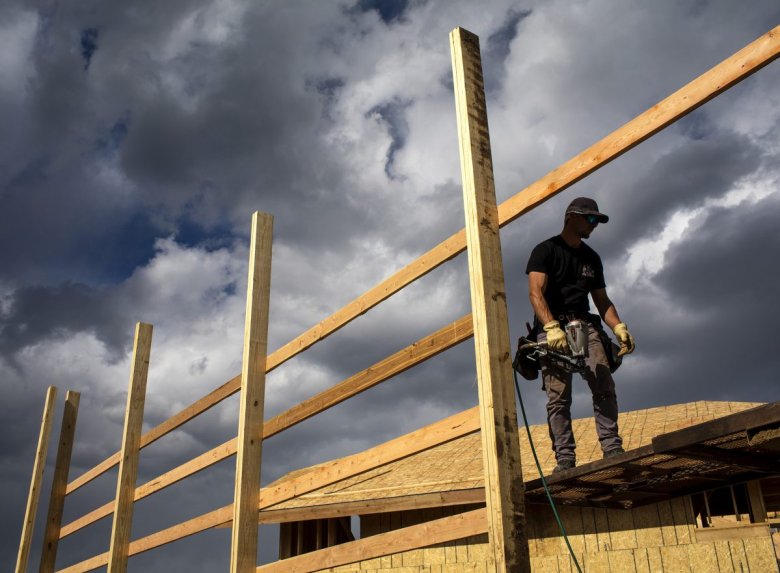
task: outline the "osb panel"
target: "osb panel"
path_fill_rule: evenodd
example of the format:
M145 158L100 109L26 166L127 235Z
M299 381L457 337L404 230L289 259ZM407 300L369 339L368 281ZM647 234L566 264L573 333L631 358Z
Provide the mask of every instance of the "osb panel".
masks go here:
M399 496L484 487L480 435L474 433L352 477L275 506L274 510L345 502L389 498ZM625 449L630 450L649 444L655 436L751 408L760 404L741 402L700 402L660 407L622 413L619 417L619 425ZM598 442L593 417L573 421L573 430L577 443L578 465L601 459L602 455ZM543 471L548 475L555 465L547 425L531 426L531 433ZM523 477L526 481L537 478L538 474L525 430L520 428L520 441ZM664 459L673 460L674 456L655 456L649 460L641 460L637 463L662 463ZM606 471L598 480L610 482ZM678 460L675 467L685 463Z
M714 544L692 544L687 546L689 562L695 565L696 571L702 571L719 572L719 567L718 560Z
M743 541L749 566L751 572L755 572L772 571L772 567L777 567L774 548L771 537L757 538L746 539Z
M687 547L686 546L668 546L660 548L662 564L662 571L670 573L691 573L691 570Z

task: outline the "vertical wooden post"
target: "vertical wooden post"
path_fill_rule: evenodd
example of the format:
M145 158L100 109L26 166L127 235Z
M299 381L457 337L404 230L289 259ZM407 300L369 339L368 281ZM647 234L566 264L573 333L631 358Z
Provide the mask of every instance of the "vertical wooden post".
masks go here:
M64 506L65 495L74 440L80 396L78 392L68 391L66 395L58 448L47 517L39 573L53 573L54 569Z
M489 540L496 572L531 572L525 524L524 495L510 349L506 299L486 106L478 36L457 27L450 34L461 162L478 384Z
M241 383L241 394L237 443L236 473L231 548L231 573L243 573L254 572L257 566L258 524L258 513L262 444L270 285L273 217L267 213L255 212L252 219L246 308Z
M137 322L136 326L125 416L114 512L107 569L108 573L124 573L127 569L128 554L132 522L134 496L135 492L146 389L153 329L152 325Z
M53 418L53 410L56 399L57 389L51 385L47 390L39 435L26 507L15 572L22 573L26 571L29 558L35 519L40 496L40 489L45 466Z
M754 480L746 483L746 489L748 497L751 518L753 523L767 522L767 513L760 481L758 480Z

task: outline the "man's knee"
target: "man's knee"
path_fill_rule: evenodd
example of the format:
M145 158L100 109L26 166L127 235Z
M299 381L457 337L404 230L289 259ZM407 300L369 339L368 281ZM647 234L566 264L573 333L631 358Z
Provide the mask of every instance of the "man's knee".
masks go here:
M597 392L593 393L593 402L595 403L610 402L616 400L616 396L615 391L610 389L601 392Z

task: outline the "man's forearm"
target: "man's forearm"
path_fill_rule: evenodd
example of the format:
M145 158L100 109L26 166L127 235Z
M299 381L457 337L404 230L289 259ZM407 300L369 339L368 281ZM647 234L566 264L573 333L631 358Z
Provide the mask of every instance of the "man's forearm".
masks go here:
M609 328L614 330L614 327L621 322L622 322L617 312L616 307L611 303L603 314L602 318Z
M539 294L533 293L530 296L530 300L535 313L538 319L542 325L546 324L555 319L551 312L547 303L543 295Z

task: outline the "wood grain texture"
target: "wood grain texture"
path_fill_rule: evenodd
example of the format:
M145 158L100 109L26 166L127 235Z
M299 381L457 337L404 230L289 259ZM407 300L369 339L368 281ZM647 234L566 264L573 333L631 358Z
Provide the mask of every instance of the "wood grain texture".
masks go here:
M403 555L409 559L409 564L404 563L403 567L415 567L414 561L419 557L415 549L465 537L484 532L486 528L485 509L479 509L468 512L406 527L386 533L382 533L322 550L315 551L256 568L257 573L287 573L291 571L316 571L403 552L412 551Z
M43 542L42 554L38 573L52 573L54 569L63 514L66 488L74 441L80 398L80 393L70 390L66 394L56 459Z
M489 538L496 570L511 572L530 572L527 533L525 527L524 489L513 385L506 296L488 124L478 36L457 27L450 34L463 189L478 387Z
M360 453L316 466L261 490L258 510L264 509L347 478L479 430L479 410L475 407ZM233 505L229 504L130 543L128 555L135 555L200 532L227 524L232 522ZM108 556L105 552L64 569L59 573L80 573L96 569L106 564Z
M137 323L135 333L122 442L115 500L115 508L112 526L107 568L108 573L124 573L127 569L128 552L130 540L140 444L153 330L152 324Z
M52 425L57 392L57 387L51 386L47 388L36 451L28 494L20 541L15 569L15 573L24 573L27 569L30 553L35 520L37 510L40 497L40 492L46 460Z
M258 508L262 451L266 364L270 300L273 217L267 213L255 212L252 218L242 366L242 380L236 452L236 465L230 573L250 573L256 566L258 538Z

